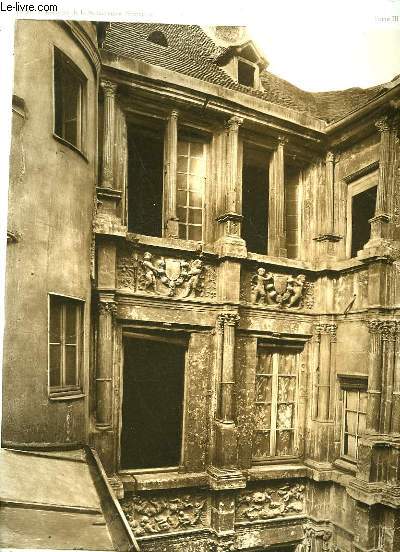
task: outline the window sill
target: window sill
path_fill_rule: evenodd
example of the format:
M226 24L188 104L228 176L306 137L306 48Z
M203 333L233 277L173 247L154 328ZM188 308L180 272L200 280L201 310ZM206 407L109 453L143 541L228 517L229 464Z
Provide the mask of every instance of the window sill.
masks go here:
M70 149L76 153L86 161L86 163L89 163L89 160L85 153L71 143L59 136L53 132L53 138L57 141L66 146Z
M160 472L160 470L143 473L139 473L134 470L121 470L118 475L123 483L125 491L142 491L162 489L167 489L206 486L208 482L208 478L207 474L203 472L197 473L180 473L177 471L168 471Z
M86 397L86 394L82 393L79 389L79 391L75 391L73 392L69 391L51 392L49 393L49 397L48 397L50 401L68 401L81 399Z
M343 471L349 474L355 475L357 471L357 464L355 460L347 458L348 457L340 457L334 461L333 466L341 471Z
M282 479L298 478L307 477L309 474L309 468L297 459L292 462L287 459L278 464L273 464L253 465L247 472L249 482L252 481Z

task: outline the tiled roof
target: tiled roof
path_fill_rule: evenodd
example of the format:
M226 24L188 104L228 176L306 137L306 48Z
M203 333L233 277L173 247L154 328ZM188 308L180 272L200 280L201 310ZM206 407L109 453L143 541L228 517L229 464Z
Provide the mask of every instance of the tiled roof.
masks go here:
M355 110L386 91L385 85L381 85L365 89L359 88L351 88L347 90L316 93L304 91L266 70L261 73L261 80L264 90L256 90L238 83L222 68L214 61L226 51L225 47L216 44L200 26L194 25L160 24L150 23L111 22L102 47L111 53L136 59L234 90L242 92L297 111L308 114L328 122L333 122ZM155 31L161 31L169 42L167 47L158 45L148 40L148 36Z

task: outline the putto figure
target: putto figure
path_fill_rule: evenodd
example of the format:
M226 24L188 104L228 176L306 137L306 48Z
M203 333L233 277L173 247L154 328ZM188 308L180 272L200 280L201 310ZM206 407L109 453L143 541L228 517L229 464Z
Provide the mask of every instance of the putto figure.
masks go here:
M301 274L296 277L291 276L278 278L279 290L276 289L277 286L274 275L270 272L267 273L265 269L260 267L252 278L251 282L252 286L251 297L252 302L256 304L265 304L291 308L297 307L301 307L306 279L305 275Z

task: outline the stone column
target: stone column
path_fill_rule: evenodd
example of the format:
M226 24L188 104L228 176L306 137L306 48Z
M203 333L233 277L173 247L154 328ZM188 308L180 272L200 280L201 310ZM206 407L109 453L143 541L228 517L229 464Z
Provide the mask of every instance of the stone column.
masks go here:
M400 434L400 323L398 322L396 326L396 339L395 343L394 364L393 392L392 414L391 417L391 430L393 433Z
M99 299L98 308L97 356L96 371L96 427L100 429L107 429L111 427L112 423L113 387L113 318L116 312L116 305L112 295L101 295Z
M268 254L272 256L281 257L287 257L286 242L285 205L284 164L284 149L288 139L279 136L277 148L271 157L269 176L270 187L269 202L269 219Z
M227 177L226 200L226 213L237 213L238 208L237 201L237 197L239 192L238 187L238 146L239 128L243 122L242 118L233 115L227 122L227 154L226 159L227 163L226 172Z
M221 388L220 396L221 404L220 413L221 411L221 420L224 422L233 422L234 416L233 394L234 378L234 358L235 336L235 329L240 317L234 313L226 313L223 315L224 321L223 346Z
M330 419L331 409L331 395L333 391L331 387L332 373L332 366L334 358L334 345L336 342L336 335L337 325L335 324L322 323L315 326L317 334L319 334L319 371L318 394L318 406L317 411L319 420L325 421Z
M326 176L325 180L326 184L325 203L325 215L323 223L323 230L325 235L334 235L334 172L335 156L333 152L329 151L326 155Z
M378 320L370 320L368 324L370 334L369 357L369 368L368 391L367 407L366 428L368 433L378 433L380 428L381 395L382 393L382 359L381 336L381 322Z
M167 124L165 146L165 177L164 182L165 190L164 194L165 207L164 214L165 220L164 224L166 237L178 238L179 234L179 230L177 214L176 201L177 194L176 190L177 184L177 154L178 132L178 118L179 114L177 110L172 110Z
M115 98L117 87L117 85L108 80L101 80L100 85L103 90L104 98L103 121L103 143L102 162L101 183L101 187L106 188L113 188L113 174L114 152L115 116Z
M218 398L215 431L215 437L216 441L215 446L214 465L220 468L234 468L237 463L237 431L234 419L234 359L235 337L235 328L239 320L239 316L234 312L227 312L219 315L217 321L217 331L216 335L217 343L217 365L221 371L219 375L219 386L217 394Z
M393 146L392 143L392 131L391 124L388 117L384 117L375 123L376 128L380 134L379 174L375 215L370 221L371 227L371 237L365 248L367 249L379 244L380 241L389 237L388 223L390 222L391 183L392 177L391 173L392 169Z
M395 349L396 333L396 322L392 321L386 321L382 323L382 361L383 381L382 388L384 392L381 403L381 431L388 434L391 430L391 421L393 394L394 372Z

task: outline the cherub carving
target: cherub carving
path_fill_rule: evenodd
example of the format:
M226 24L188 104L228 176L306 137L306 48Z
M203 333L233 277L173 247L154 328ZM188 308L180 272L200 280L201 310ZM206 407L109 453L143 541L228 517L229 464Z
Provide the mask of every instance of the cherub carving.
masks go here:
M144 281L143 286L145 290L151 289L156 293L156 275L160 270L154 265L152 261L152 256L150 252L144 253L142 264L145 270L144 277Z
M287 293L289 294L288 301L288 307L298 306L301 300L306 279L305 275L301 274L295 278L291 277L288 278L287 287Z
M265 277L266 271L264 268L259 268L256 275L253 276L252 281L252 287L253 285L252 293L253 303L265 303L266 290L265 288L266 282L270 281L271 275L269 272Z
M195 295L196 291L200 286L200 280L204 267L203 263L201 259L195 259L191 264L186 274L185 271L185 279L188 279L186 291L182 296L183 298L188 297L191 295Z

